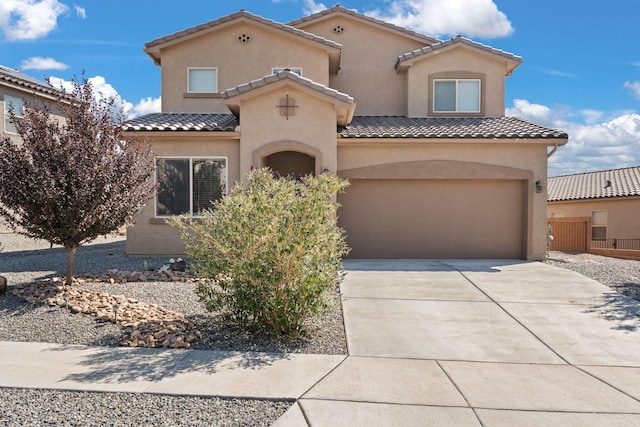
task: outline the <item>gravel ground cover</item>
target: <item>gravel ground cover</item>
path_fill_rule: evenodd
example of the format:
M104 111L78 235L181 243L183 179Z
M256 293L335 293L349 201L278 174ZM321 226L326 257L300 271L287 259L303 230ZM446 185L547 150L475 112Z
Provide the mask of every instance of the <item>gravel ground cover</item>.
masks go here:
M166 396L149 394L76 392L55 390L34 390L3 388L0 392L0 426L41 426L48 425L83 426L178 426L200 425L223 426L269 426L290 407L291 402ZM64 276L67 260L65 248L51 246L46 242L29 239L13 234L0 234L0 274L8 279L7 295L0 297L0 341L44 342L105 346L117 346L124 336L123 328L113 323L101 322L90 316L72 313L62 308L27 303L11 294L13 285L51 277ZM309 321L306 326L311 332L308 338L275 341L263 336L256 336L222 323L218 315L206 311L194 292L195 284L182 282L135 282L131 283L86 283L81 286L91 290L130 297L180 312L202 332L203 339L193 344L192 349L327 354L346 354L347 350L339 294L334 293L332 308L327 314ZM132 258L125 255L125 242L123 236L109 236L95 241L79 249L76 256L76 275L91 273L97 274L112 269L124 271L142 271L149 268L158 268L169 261L165 258Z
M551 265L571 270L590 278L610 287L620 293L636 300L640 302L640 261L619 259L584 253L551 252L549 258L546 262Z

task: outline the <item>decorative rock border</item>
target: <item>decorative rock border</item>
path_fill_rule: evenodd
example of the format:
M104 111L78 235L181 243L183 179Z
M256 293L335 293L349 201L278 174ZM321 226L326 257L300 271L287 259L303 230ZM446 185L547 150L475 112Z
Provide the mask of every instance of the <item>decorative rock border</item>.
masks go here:
M14 286L14 295L30 303L37 303L66 308L71 312L89 314L104 322L111 322L124 326L127 335L120 346L154 348L158 347L177 348L190 348L192 343L201 338L201 333L183 315L154 304L149 304L121 295L111 295L83 289L77 286L90 281L117 283L152 280L157 281L183 281L196 282L206 280L192 277L187 274L172 271L168 274L162 273L119 272L114 269L100 275L86 275L74 280L73 286L65 286L63 279L58 277Z

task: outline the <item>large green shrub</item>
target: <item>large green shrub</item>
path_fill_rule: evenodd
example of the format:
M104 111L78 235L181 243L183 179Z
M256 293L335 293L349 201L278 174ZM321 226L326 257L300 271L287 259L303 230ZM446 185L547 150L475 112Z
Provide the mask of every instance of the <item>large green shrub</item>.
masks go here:
M341 258L349 252L342 231L337 225L335 195L348 186L348 182L330 174L300 178L276 177L269 169L261 168L248 174L245 182L235 186L228 195L203 212L201 218L193 219L183 217L172 220L172 225L181 228L187 255L192 261L192 271L200 276L216 279L216 284L201 284L197 292L209 311L221 311L230 320L250 329L267 332L273 336L302 334L304 319L321 311L325 306L326 292L335 288L342 268Z

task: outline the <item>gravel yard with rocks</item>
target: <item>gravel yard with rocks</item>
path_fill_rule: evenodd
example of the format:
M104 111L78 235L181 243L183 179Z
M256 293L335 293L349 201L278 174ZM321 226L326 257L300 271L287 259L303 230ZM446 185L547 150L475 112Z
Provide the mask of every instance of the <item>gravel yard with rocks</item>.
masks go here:
M149 394L76 392L53 390L30 390L3 388L0 392L0 425L13 426L34 425L103 426L145 426L204 425L227 426L268 426L288 409L290 402L166 396ZM118 346L125 336L125 328L112 322L99 321L94 316L72 312L64 307L28 303L12 294L15 285L64 275L67 261L66 251L60 247L51 247L47 242L31 240L14 234L0 234L0 274L8 279L7 295L0 297L0 341L22 341L105 346ZM143 302L157 305L181 314L201 332L202 338L191 345L191 349L329 354L346 354L347 350L339 294L335 293L331 310L326 315L308 321L309 337L297 340L272 340L267 337L253 335L223 323L217 314L206 311L195 294L196 283L177 281L147 281L123 283L96 282L80 284L82 288L111 295L123 295ZM101 238L79 249L76 256L75 275L96 274L115 269L132 272L159 268L169 260L162 258L130 258L125 255L125 241L121 235Z

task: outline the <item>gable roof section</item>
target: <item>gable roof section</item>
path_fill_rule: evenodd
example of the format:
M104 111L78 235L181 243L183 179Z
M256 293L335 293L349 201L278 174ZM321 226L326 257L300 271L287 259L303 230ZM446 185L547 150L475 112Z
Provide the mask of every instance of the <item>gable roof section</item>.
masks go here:
M306 88L316 95L321 97L335 104L338 117L338 125L344 125L350 122L355 110L355 103L353 97L321 84L315 82L307 78L298 75L288 70L286 70L225 90L220 94L223 99L227 99L238 98L238 101L228 102L225 103L234 114L239 115L239 99L248 96L252 92L283 82L298 85L302 88Z
M233 132L238 125L238 119L232 114L225 114L203 113L198 114L188 113L153 113L127 121L123 125L123 131L216 131L220 132L224 131Z
M238 20L245 19L272 29L279 31L283 31L287 33L314 43L318 43L326 47L339 53L342 48L341 44L287 25L253 14L243 9L230 15L213 20L151 41L145 44L145 51L154 61L159 66L161 62L161 55L160 50L164 47L195 37L206 32L212 31L218 27L224 26Z
M640 166L632 167L553 177L548 179L548 202L594 199L626 197L640 196Z
M454 38L421 48L402 55L397 58L395 68L398 70L405 69L410 66L416 61L432 55L459 45L465 46L492 55L503 58L511 64L507 71L510 73L522 63L522 58L513 54L497 49L482 44L460 36Z
M305 17L289 22L288 25L295 27L302 28L314 22L327 19L333 16L340 15L346 15L356 19L385 29L402 35L426 44L438 43L440 40L404 28L357 12L353 10L347 9L339 5L336 5L332 7Z
M16 89L32 93L33 92L51 97L61 96L61 95L70 100L70 97L65 95L64 93L52 87L47 84L17 70L0 65L0 85L2 85L16 88Z
M397 138L403 139L422 138L451 139L529 139L564 140L560 145L564 144L569 137L566 133L512 117L466 118L409 118L401 116L355 116L349 125L339 129L339 137L344 138L364 139Z

